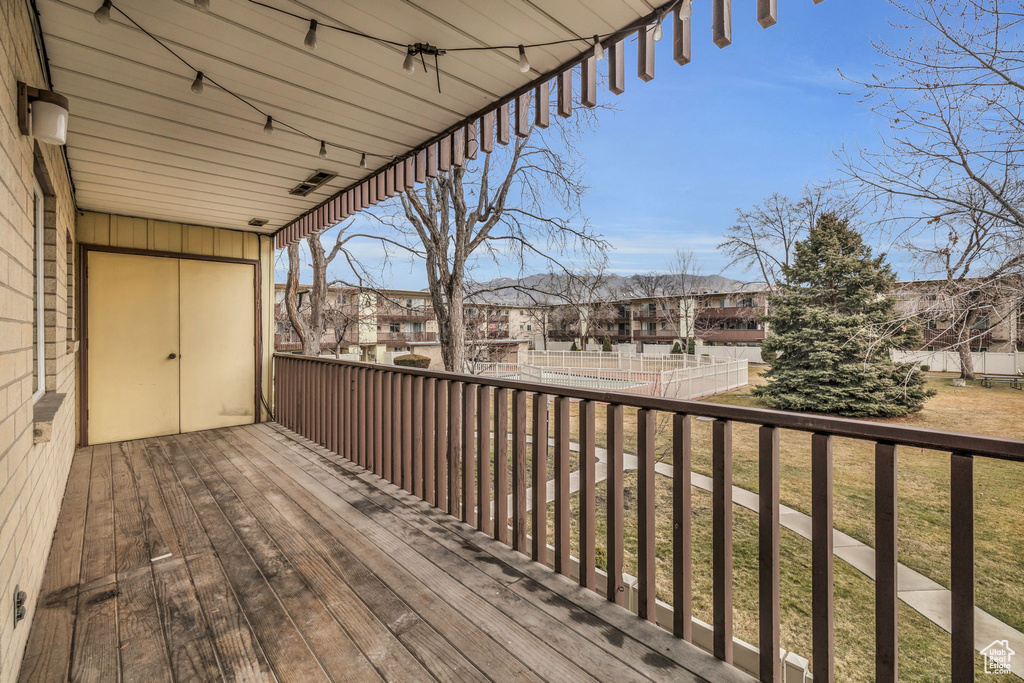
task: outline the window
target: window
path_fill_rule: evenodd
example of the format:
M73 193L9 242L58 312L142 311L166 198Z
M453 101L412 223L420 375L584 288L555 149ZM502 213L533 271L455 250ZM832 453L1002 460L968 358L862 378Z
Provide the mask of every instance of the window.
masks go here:
M45 391L45 319L44 252L45 247L44 230L44 195L37 181L33 186L34 253L34 304L33 321L34 325L33 346L33 401L38 400Z
M397 334L401 331L400 327L400 323L394 322L390 323L389 330L391 334Z
M527 324L526 328L528 332L529 331L532 331L532 326L531 324Z

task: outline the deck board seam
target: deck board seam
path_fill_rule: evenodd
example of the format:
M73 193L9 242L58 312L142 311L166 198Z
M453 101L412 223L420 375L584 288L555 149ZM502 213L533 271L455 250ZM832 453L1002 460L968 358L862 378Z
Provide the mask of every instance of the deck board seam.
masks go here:
M395 515L347 480L356 477L349 473L339 473L328 469L314 459L318 457L318 446L311 447L287 436L283 435L292 448L311 465L322 471L328 476L346 487L354 495L366 501L396 521L411 534L422 539L470 571L479 572L481 580L488 583L493 582L500 590L508 584L498 580L479 569L472 560L449 548L434 535ZM569 639L580 639L611 660L615 660L625 669L644 679L648 679L649 675L636 669L630 663L620 659L585 634L569 628ZM504 593L505 597L514 601L522 601L520 607L527 609L533 617L545 622L557 621L557 618L517 593L509 591ZM510 606L494 602L480 589L467 585L469 591L506 618L516 623L516 618L509 612ZM441 565L434 559L425 554L423 550L409 544L409 540L388 528L384 529L390 533L440 571L449 574L449 569ZM591 675L582 663L566 656L550 645L569 666L587 675ZM376 525L383 527L380 522L354 508ZM389 493L375 488L378 493L391 499ZM512 569L518 574L522 573Z
M349 628L345 623L324 600L319 594L319 592L312 587L302 571L297 568L288 558L288 554L270 531L266 527L263 521L252 509L250 505L246 503L246 499L212 462L206 452L200 448L203 455L217 473L225 482L234 494L257 522L263 532L279 551L289 562L309 593L322 603L325 610L347 635L355 647L371 667L380 675L382 679L386 679L385 671L382 670L359 644ZM228 463L241 477L246 476L231 461L231 459L220 445L216 443L203 432L198 434L203 435L204 439L223 456ZM324 563L331 567L332 563L328 559L323 557L316 549L303 539L310 551L320 556ZM298 535L302 539L301 530L285 518L284 523ZM332 569L332 573L340 581L351 587L345 579ZM228 446L234 448L225 438L219 437ZM403 643L396 638L397 643L408 652ZM211 433L217 433L221 430L210 430ZM373 613L367 606L367 612ZM268 500L267 505L272 505ZM236 452L240 453L236 447Z
M357 557L353 554L353 561L358 563L368 575L374 578L411 612L417 616L422 624L447 643L456 652L464 657L482 676L489 678L486 673L474 664L469 656L453 643L424 618L422 613L393 590L388 583ZM333 558L325 557L320 553L326 563L330 565L338 579L348 585L361 604L387 629L415 660L421 664L429 674L430 668L426 662L401 641L401 635L395 631L375 613L372 607L361 598L355 586L341 573L341 569ZM315 525L322 530L325 535L333 539L335 543L340 543L328 529L322 525L320 521L311 516L303 503L270 480L280 494L289 500L302 511L309 523ZM252 459L251 454L235 447L239 454L255 469L260 469ZM247 440L244 444L256 454L256 446ZM266 461L280 472L280 468L269 461ZM325 507L326 512L334 513ZM367 539L368 543L373 542Z
M506 653L510 657L521 664L534 675L543 680L546 678L544 674L537 671L529 662L525 661L514 652L510 651L505 643L499 639L489 630L485 629L481 629L481 633L486 637L492 641ZM435 593L419 578L413 575L413 579L421 586L420 590L434 594L438 600L442 601L457 612L462 617L472 623L474 620L472 615L466 613L463 609L456 605L451 604L449 601ZM347 526L356 533L362 536L362 532L348 524L344 517L339 516L339 521ZM347 503L336 493L331 491L331 495L337 498L340 502L345 504L348 508L352 506ZM275 463L261 455L260 457L265 459L270 466L275 467L280 470L281 468ZM367 543L377 546L377 542L372 539L367 539ZM517 624L514 625L523 630L527 634L532 636L529 632ZM405 545L405 541L401 539L396 539L399 544ZM463 653L471 662L473 658L465 653ZM306 448L301 444L296 443L295 445L301 448ZM501 616L506 618L508 617L499 611L498 612ZM306 486L300 482L297 482L299 486L304 487ZM293 481L297 481L290 474L288 475ZM464 652L461 649L457 648L460 652ZM423 560L429 562L429 558ZM384 528L383 532L388 532ZM580 667L573 665L577 669ZM307 474L305 476L312 476ZM298 457L302 457L300 454Z
M234 535L256 570L263 579L267 589L277 602L281 609L298 633L314 660L320 668L326 680L333 680L320 658L313 649L305 632L298 626L293 616L285 606L281 598L256 561L247 545L239 536L235 526L207 485L205 479L195 468L190 459L183 449L182 455L184 462L192 471ZM186 438L195 445L188 433L174 435L174 440L180 444L179 437ZM224 570L228 571L218 549L214 546L215 552ZM206 530L206 525L199 516L200 522ZM259 635L254 632L254 636L259 640ZM268 664L274 665L268 660ZM186 492L186 496L191 498Z

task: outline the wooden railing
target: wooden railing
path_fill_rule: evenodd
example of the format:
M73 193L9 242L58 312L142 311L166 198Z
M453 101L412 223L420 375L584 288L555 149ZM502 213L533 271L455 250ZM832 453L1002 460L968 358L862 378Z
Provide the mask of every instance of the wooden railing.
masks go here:
M672 577L673 633L684 640L694 638L691 604L691 418L712 418L712 512L713 654L724 661L733 661L733 423L758 424L759 674L761 681L781 681L779 545L780 429L808 432L811 446L812 570L812 658L815 683L834 680L833 571L833 438L842 437L875 443L875 680L897 680L897 524L896 465L900 445L950 453L951 680L974 680L974 462L977 456L1024 462L1024 441L980 436L813 415L538 384L469 375L277 354L275 358L275 418L283 425L371 471L540 562L548 561L547 459L550 431L554 445L553 565L556 572L570 575L570 403L579 400L580 495L578 581L596 592L595 426L599 404L605 406L607 453L607 577L602 592L619 605L624 603L623 407L637 408L638 518L638 615L656 621L655 534L655 423L659 411L672 415ZM527 489L532 489L531 529L543 531L527 536ZM532 420L532 441L527 437L527 422ZM549 425L549 407L553 400L553 425Z

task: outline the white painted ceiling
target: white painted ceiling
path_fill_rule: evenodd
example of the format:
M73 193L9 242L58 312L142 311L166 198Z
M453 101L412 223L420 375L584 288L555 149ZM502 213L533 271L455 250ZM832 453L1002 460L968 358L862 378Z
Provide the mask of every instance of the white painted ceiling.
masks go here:
M263 134L264 119L248 106L208 83L201 96L189 90L196 74L114 11L110 22L102 25L92 17L101 0L37 0L54 89L71 99L67 151L80 209L245 230L251 217L270 221L260 232L272 232L331 195L385 165L385 157L369 157L369 170L359 169L357 153L330 148L326 161L317 157L319 143L283 128L286 121L316 137L376 154L400 155L586 49L584 41L530 50L531 73L519 72L516 50L456 52L441 57L441 94L432 69L409 76L401 68L405 50L321 28L316 52L302 47L307 24L244 0L211 0L211 12L199 11L187 0L117 0L113 3L206 74L271 114L278 123L272 135ZM637 0L265 0L290 12L404 43L426 42L441 46L533 44L615 31L652 12L653 3ZM338 173L337 178L305 198L290 196L287 191L319 169Z

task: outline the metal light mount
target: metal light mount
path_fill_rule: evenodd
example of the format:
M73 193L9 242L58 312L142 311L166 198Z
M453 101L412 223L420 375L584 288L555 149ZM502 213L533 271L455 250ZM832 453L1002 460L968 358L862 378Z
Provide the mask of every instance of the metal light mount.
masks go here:
M17 109L19 129L22 135L30 135L39 141L47 144L64 145L66 141L69 110L69 98L52 91L42 90L18 81L17 88Z

